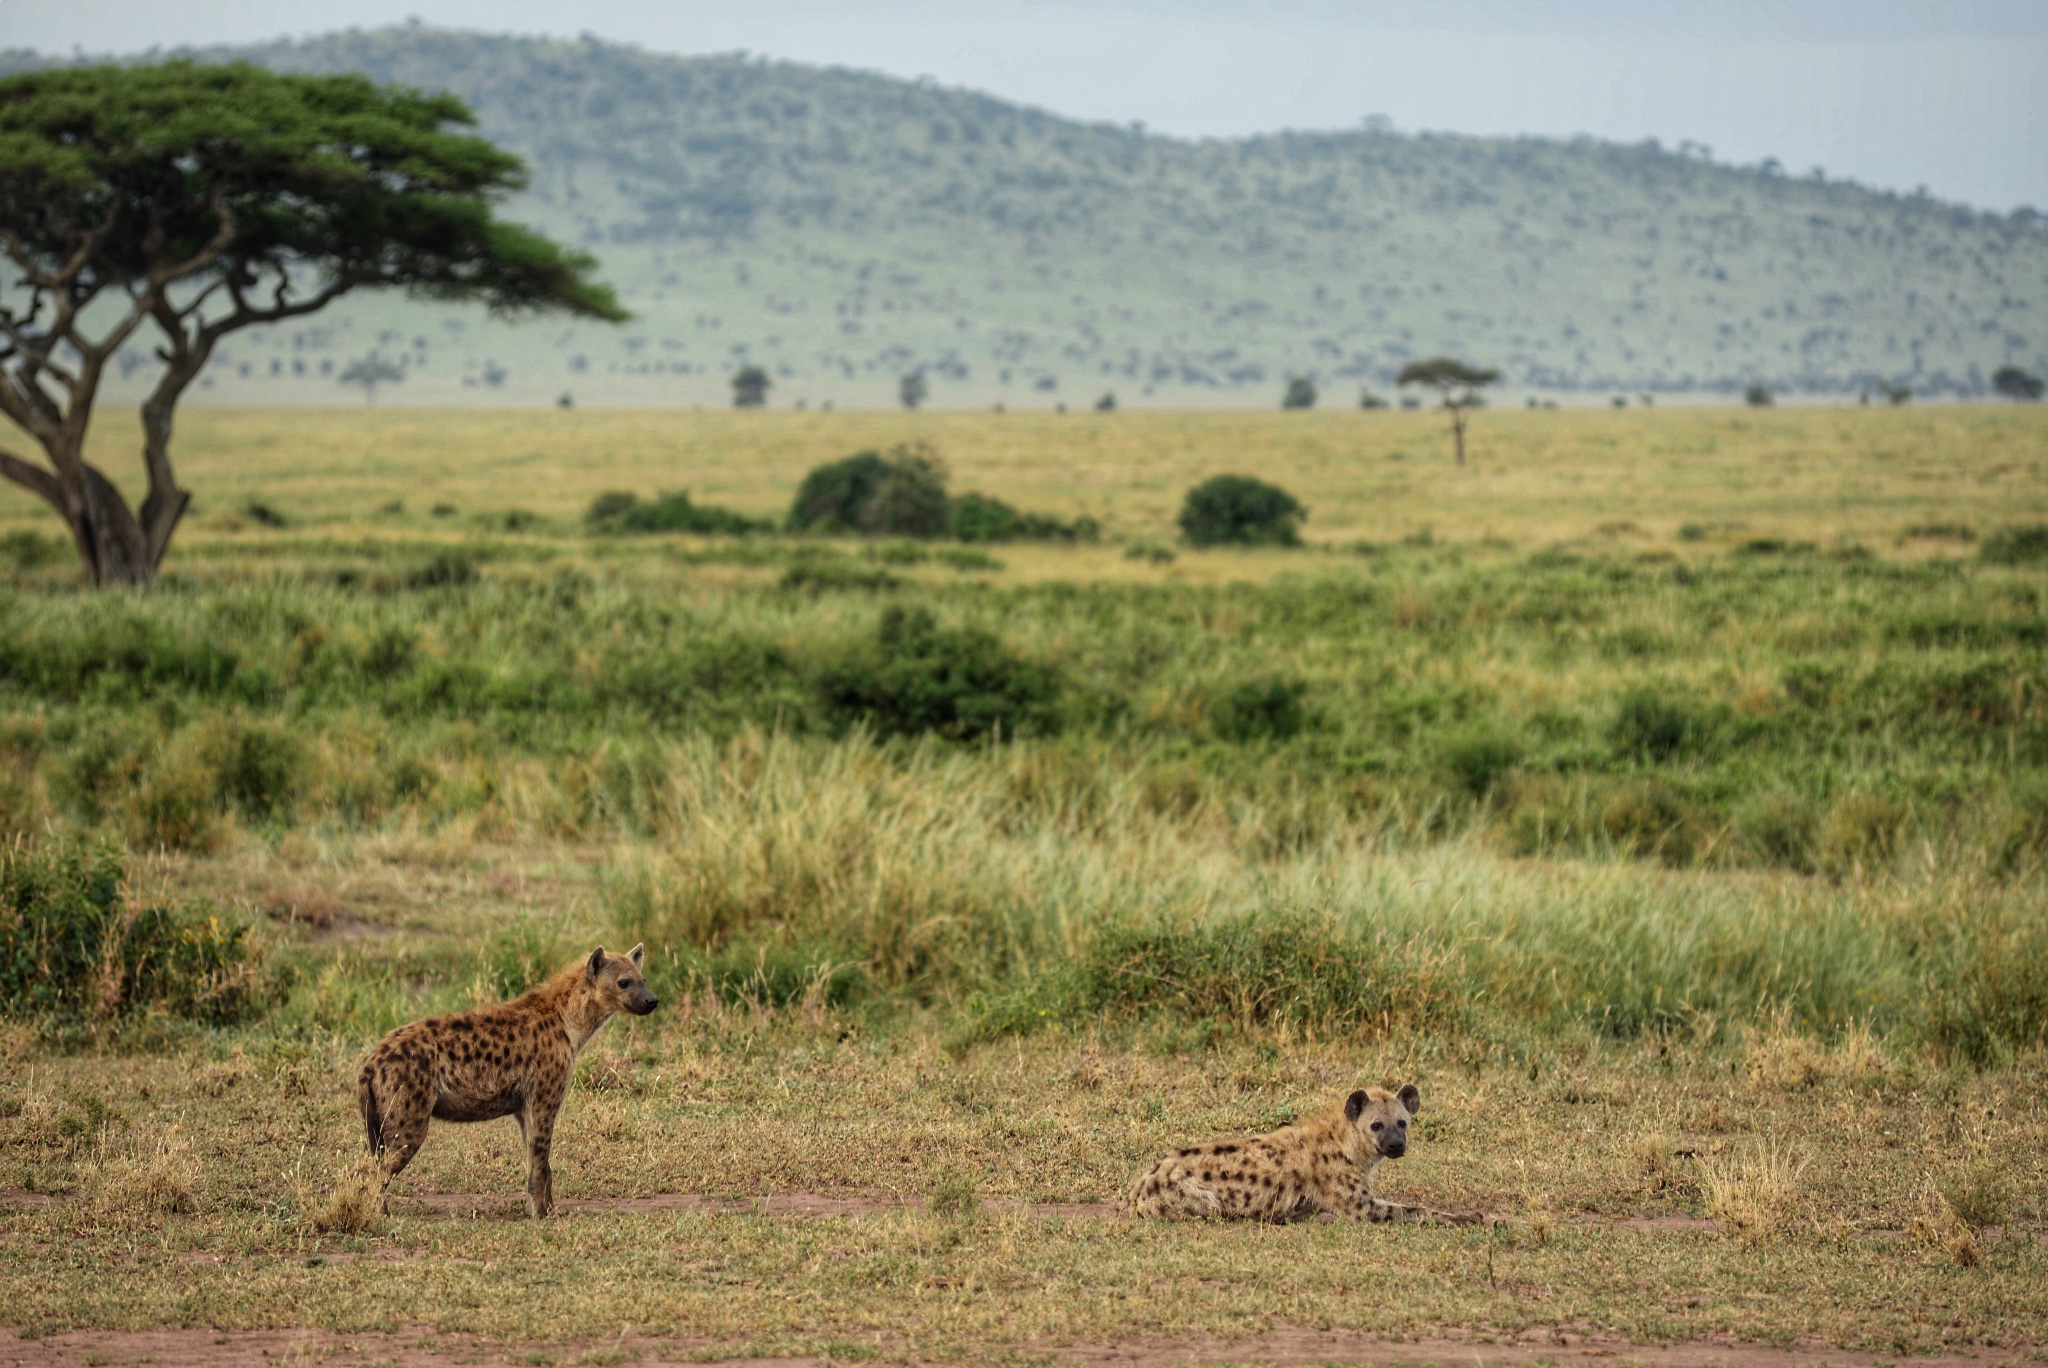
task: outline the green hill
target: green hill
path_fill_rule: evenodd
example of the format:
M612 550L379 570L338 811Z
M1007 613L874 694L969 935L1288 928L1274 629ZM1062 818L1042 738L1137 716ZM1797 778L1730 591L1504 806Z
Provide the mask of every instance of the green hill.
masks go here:
M723 403L731 371L758 362L776 378L770 403L892 404L903 372L924 369L935 405L1090 403L1108 389L1123 403L1274 405L1288 375L1314 376L1327 403L1351 404L1366 384L1384 392L1404 359L1446 351L1503 369L1511 392L1706 394L1762 382L1786 391L1835 396L1893 380L1924 394L1981 394L1999 364L2048 365L2048 226L2041 220L1713 162L1653 145L1399 133L1380 128L1192 142L1073 120L933 84L735 56L678 59L591 40L555 42L404 27L200 54L301 71L363 70L377 79L455 91L473 104L484 132L532 160L533 184L510 212L594 250L639 317L623 330L541 323L518 328L403 300L363 301L228 347L207 396L249 403L343 398L330 375L369 349L412 359L399 401L450 400Z

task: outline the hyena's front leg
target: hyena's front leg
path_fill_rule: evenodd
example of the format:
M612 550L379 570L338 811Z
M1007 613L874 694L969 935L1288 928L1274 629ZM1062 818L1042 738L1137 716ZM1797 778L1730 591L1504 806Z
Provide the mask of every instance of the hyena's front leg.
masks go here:
M551 1214L553 1201L552 1196L551 1152L552 1132L563 1096L561 1089L531 1096L518 1116L527 1151L529 1212L535 1219Z
M1374 1196L1362 1182L1355 1190L1344 1214L1354 1219L1370 1222L1438 1222L1452 1224L1474 1224L1484 1219L1475 1213L1447 1212L1420 1206L1392 1202Z

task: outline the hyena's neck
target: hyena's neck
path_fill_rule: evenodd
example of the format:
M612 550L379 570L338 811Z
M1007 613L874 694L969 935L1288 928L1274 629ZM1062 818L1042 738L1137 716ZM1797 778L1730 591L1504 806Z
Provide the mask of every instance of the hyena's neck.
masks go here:
M571 1045L572 1055L577 1054L603 1026L611 1014L600 1009L583 989L583 972L580 966L566 972L539 990L549 1006L560 1020Z
M573 1054L579 1054L584 1047L603 1027L610 1018L610 1013L598 1013L586 1002L572 1001L562 1013L563 1023L571 1044Z

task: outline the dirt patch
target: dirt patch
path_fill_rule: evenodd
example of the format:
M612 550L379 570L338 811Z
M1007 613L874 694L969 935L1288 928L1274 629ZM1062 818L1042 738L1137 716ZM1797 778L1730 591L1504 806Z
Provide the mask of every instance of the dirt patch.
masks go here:
M1783 1347L1708 1340L1649 1345L1616 1338L1542 1329L1494 1342L1460 1335L1393 1342L1354 1332L1283 1328L1253 1338L1024 1347L1058 1362L1124 1368L1177 1368L1181 1365L1218 1364L1302 1365L1321 1364L1387 1365L1394 1368L1437 1364L1510 1368L1539 1364L1580 1364L1605 1360L1654 1368L1866 1368L1901 1363L1902 1355L1843 1350L1807 1343ZM1911 1357L1912 1368L1986 1368L2035 1360L2042 1350L2029 1347L1985 1351L1978 1355Z
M697 1194L676 1193L616 1198L557 1198L556 1210L569 1212L638 1213L675 1211L812 1218L861 1217L925 1209L924 1199L879 1195L832 1196L800 1192L752 1197L714 1197ZM476 1215L480 1217L525 1216L524 1197L505 1193L393 1193L392 1213L434 1212ZM1107 1219L1116 1215L1113 1203L1033 1203L994 1197L983 1204L993 1211L1062 1219Z
M820 1358L706 1358L717 1346L701 1341L652 1340L629 1336L583 1343L511 1347L417 1330L392 1334L284 1330L264 1331L158 1330L140 1332L76 1331L31 1338L0 1330L0 1364L31 1368L77 1368L149 1364L154 1368L268 1368L296 1364L343 1368L374 1364L405 1368L503 1368L588 1361L644 1365L691 1364L701 1368L825 1368ZM1346 1364L1414 1368L1434 1363L1509 1368L1540 1364L1581 1364L1605 1360L1650 1368L1870 1368L1899 1362L1901 1357L1803 1344L1783 1348L1711 1340L1648 1345L1607 1337L1541 1330L1498 1343L1458 1336L1391 1342L1356 1333L1282 1328L1250 1339L1018 1345L1009 1353L1044 1362L1122 1368L1175 1368L1203 1364L1311 1365ZM2042 1348L2027 1347L1911 1359L1912 1368L1987 1368L2040 1360ZM884 1348L881 1361L905 1361ZM936 1362L915 1351L908 1358L921 1363Z

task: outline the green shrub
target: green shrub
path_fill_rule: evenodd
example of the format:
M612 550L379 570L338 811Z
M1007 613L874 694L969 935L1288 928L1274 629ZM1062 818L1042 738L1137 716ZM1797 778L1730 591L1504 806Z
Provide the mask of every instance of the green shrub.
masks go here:
M951 532L955 539L969 543L987 543L1028 540L1074 543L1097 541L1100 535L1100 525L1093 519L1085 517L1067 523L1046 515L1021 511L998 499L970 492L953 502L951 516Z
M951 505L945 490L945 471L927 448L899 446L885 456L872 450L812 469L801 484L793 502L789 522L790 529L900 536L928 539L947 535L951 521Z
M195 756L182 752L160 756L147 772L133 798L133 814L136 834L146 846L177 851L204 851L214 846L218 833L217 777Z
M228 1024L254 1016L271 1004L279 985L269 977L244 924L205 906L137 905L124 897L124 870L114 849L54 843L0 850L0 1011L11 1017L65 1023L105 1020L149 1006L209 1024Z
M32 529L22 528L12 530L0 535L0 563L20 573L35 571L61 562L65 557L67 549L61 541L43 536Z
M585 514L585 522L599 531L626 533L685 533L701 535L740 535L765 530L766 524L722 508L695 505L688 492L671 492L644 504L634 494L617 492L600 495Z
M1211 726L1220 738L1236 742L1284 740L1301 732L1310 720L1303 701L1309 689L1305 682L1292 678L1262 677L1237 682L1211 705Z
M1299 546L1299 526L1308 513L1291 494L1271 484L1246 476L1219 475L1204 482L1189 492L1177 522L1189 544L1199 546L1232 544L1270 546Z
M1513 736L1490 728L1481 728L1454 735L1443 747L1443 764L1462 788L1475 797L1485 797L1521 762L1522 746Z
M1814 805L1800 794L1779 790L1760 795L1742 809L1736 821L1736 831L1750 857L1760 864L1802 871L1813 869L1819 832L1819 817Z
M243 515L263 527L274 529L283 529L290 526L290 519L274 507L262 501L252 499L243 506Z
M246 818L260 821L289 815L307 786L310 755L304 743L283 723L235 718L213 727L203 742L203 752L216 778L221 806L233 808Z
M417 590L450 587L461 587L473 584L478 578L475 562L472 556L460 550L442 550L406 573L402 582L407 589Z
M826 710L844 724L865 723L881 736L933 733L955 740L1054 731L1062 682L1054 668L1022 657L991 634L976 629L940 627L929 612L892 607L884 612L874 642L819 672L816 689Z
M1622 698L1609 736L1618 754L1641 763L1661 764L1708 741L1713 729L1707 720L1685 705L1639 689Z
M880 567L859 565L842 559L812 558L806 557L791 565L778 580L782 590L815 594L826 592L874 592L895 589L903 583L899 577Z
M2016 566L2048 563L2048 524L2037 524L2008 526L1986 538L1980 546L1980 559L1991 564Z

